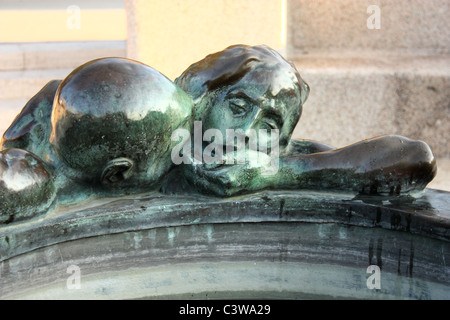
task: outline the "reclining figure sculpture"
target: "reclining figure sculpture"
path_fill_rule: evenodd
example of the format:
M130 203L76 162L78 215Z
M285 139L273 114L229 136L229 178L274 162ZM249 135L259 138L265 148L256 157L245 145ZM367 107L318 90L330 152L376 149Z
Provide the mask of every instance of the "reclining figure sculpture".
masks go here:
M300 117L310 89L294 66L275 51L266 46L235 45L211 55L192 65L174 82L147 65L124 58L101 58L78 67L63 80L52 80L28 102L4 135L0 143L0 224L31 218L48 210L52 204L76 202L95 195L114 196L162 189L166 191L168 185L182 183L188 190L222 196L230 196L266 189L292 189L339 190L364 194L401 195L424 189L436 174L436 162L428 144L400 136L388 135L366 140L338 149L311 140L292 140L291 135ZM273 170L266 171L269 159ZM235 140L242 142L240 149L236 147ZM215 161L202 161L205 156ZM174 133L188 132L188 136Z

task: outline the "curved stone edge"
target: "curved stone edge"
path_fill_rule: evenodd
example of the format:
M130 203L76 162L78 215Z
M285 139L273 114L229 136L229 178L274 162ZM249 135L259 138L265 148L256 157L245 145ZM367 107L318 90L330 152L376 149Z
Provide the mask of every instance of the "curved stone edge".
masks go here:
M381 228L368 228L329 223L266 222L190 225L120 233L80 239L48 246L9 259L0 263L0 299L110 299L173 298L204 294L208 297L225 298L228 293L235 298L309 298L315 294L321 299L325 298L380 299L384 298L417 299L449 299L449 270L446 266L450 243L403 232L394 232ZM382 273L381 290L370 290L367 286L367 266L376 264ZM79 291L70 286L68 267L76 267L80 272Z
M418 299L415 295L409 296L397 296L394 291L409 292L411 279L405 276L398 276L388 273L384 275L382 292L373 292L364 287L357 290L352 282L361 269L349 267L339 267L331 273L328 266L313 264L282 263L277 265L265 262L253 263L239 261L231 264L220 262L207 264L208 272L205 276L205 265L201 263L182 264L173 266L153 267L128 273L105 273L103 278L97 275L91 276L87 279L83 277L83 290L64 290L60 282L54 283L28 291L10 295L7 299L27 300L31 299L44 300L78 300L167 299L235 299L333 299L337 298L346 299ZM433 290L427 298L433 300L448 299L448 288L445 284L433 283ZM277 282L269 283L259 280L263 278L276 278L289 279L289 281L283 281L281 285ZM154 279L155 285L160 285L152 290L141 285L149 282L149 274ZM414 288L430 284L416 279ZM185 280L186 275L196 280L189 282ZM211 282L211 276L217 277ZM178 285L166 285L171 282ZM107 278L108 286L104 286ZM99 293L105 287L105 292ZM248 291L243 291L243 286Z
M420 235L450 242L450 220L449 205L450 193L428 189L417 199L379 198L373 197L365 199L375 203L369 204L353 195L326 192L284 191L267 191L245 196L223 199L194 195L174 196L154 192L148 194L111 199L98 204L93 200L90 206L84 209L71 208L52 212L43 217L23 223L17 223L0 227L0 261L44 247L64 242L95 236L167 227L219 223L297 222L308 223L333 223L365 227L374 227Z

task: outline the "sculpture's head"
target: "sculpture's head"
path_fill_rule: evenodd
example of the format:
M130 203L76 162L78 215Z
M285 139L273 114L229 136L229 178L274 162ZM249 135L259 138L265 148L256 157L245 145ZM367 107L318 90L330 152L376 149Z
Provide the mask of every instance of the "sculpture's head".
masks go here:
M51 121L52 129L50 140L55 153L65 166L68 176L87 181L100 181L104 184L139 185L143 186L155 182L165 173L172 164L170 154L175 142L171 141L171 134L175 129L190 125L192 112L192 99L165 76L148 66L131 60L119 58L105 58L89 62L74 70L59 86L55 96Z
M194 99L195 107L195 120L202 121L204 131L211 128L219 129L225 138L225 129L242 129L246 134L249 129L279 129L280 137L279 143L280 147L285 147L288 143L302 112L302 106L307 98L309 91L308 85L303 81L295 67L274 50L266 46L258 46L234 45L220 52L209 55L202 60L192 65L177 79L176 83Z

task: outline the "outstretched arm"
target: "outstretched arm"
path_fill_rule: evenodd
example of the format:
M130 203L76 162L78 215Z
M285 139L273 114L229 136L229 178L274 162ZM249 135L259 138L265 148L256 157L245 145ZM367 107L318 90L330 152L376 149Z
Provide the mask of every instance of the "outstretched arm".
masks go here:
M389 135L362 141L349 146L331 151L308 155L300 155L281 158L279 186L289 188L297 184L303 188L347 190L367 194L401 194L423 189L434 177L436 173L436 163L433 155L428 145L420 141L415 141L401 136Z
M399 136L385 136L367 140L342 148L321 153L289 155L279 158L279 168L272 174L262 174L261 167L257 167L246 164L225 165L213 167L207 165L187 166L185 172L188 179L200 190L222 196L228 196L265 189L309 189L322 190L326 189L348 191L369 194L401 194L423 189L434 177L436 173L436 164L430 148L423 142L415 141Z
M310 154L328 151L333 150L334 148L330 146L316 141L310 140L291 139L290 141L286 151L286 153L290 155L303 154Z

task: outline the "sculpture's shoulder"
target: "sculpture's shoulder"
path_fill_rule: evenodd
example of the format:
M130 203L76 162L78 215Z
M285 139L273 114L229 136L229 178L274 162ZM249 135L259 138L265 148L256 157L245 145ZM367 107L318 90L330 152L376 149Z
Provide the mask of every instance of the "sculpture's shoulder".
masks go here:
M13 148L17 148L27 150L43 157L40 151L45 149L44 145L49 139L51 124L50 122L54 97L61 80L52 80L45 85L34 97L30 99L16 118L4 134L0 143L0 149Z

